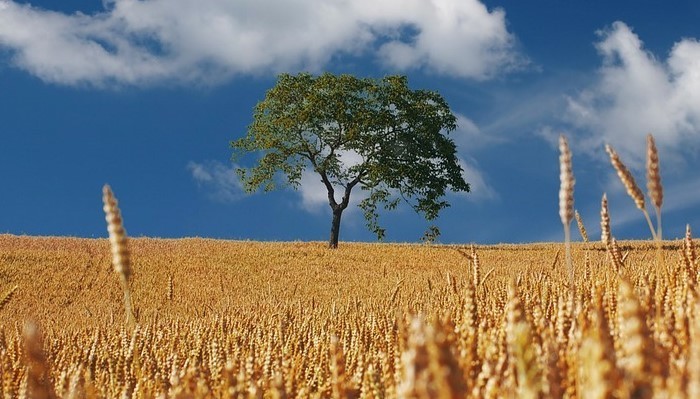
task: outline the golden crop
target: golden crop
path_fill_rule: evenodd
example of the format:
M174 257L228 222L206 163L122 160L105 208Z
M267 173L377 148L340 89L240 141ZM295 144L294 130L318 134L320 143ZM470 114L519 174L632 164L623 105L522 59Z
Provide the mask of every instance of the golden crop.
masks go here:
M249 397L262 398L330 397L393 398L522 398L544 397L595 398L700 398L700 306L695 252L667 240L659 257L654 243L618 242L622 267L618 274L602 242L572 245L575 291L571 289L561 244L481 246L474 249L446 246L348 243L332 252L322 243L279 243L237 242L200 239L130 239L131 300L136 324L126 324L120 275L114 272L108 240L22 237L0 234L0 395L4 398L90 398L99 397L168 398Z

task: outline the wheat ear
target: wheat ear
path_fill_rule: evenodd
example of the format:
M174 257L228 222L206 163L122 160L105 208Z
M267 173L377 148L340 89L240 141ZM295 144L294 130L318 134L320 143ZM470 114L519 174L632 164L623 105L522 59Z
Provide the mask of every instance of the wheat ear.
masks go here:
M611 240L610 223L610 219L608 207L608 202L606 194L604 193L601 200L601 213L600 211L601 219L601 242L607 247Z
M618 318L622 358L619 362L625 372L625 380L628 396L632 398L651 398L660 373L659 368L662 363L656 354L655 345L652 335L646 323L644 311L631 283L623 277L619 283L618 298Z
M692 233L689 223L686 226L686 233L684 239L684 256L688 263L693 267L696 262L697 258L695 249L693 244L692 237Z
M589 239L585 226L581 217L577 210L573 213L581 236L585 243L587 244L589 243Z
M131 267L127 236L124 228L120 210L118 206L118 202L109 185L103 186L103 199L104 209L112 255L112 263L115 271L119 275L124 293L124 303L127 325L134 325L135 319L132 309L130 289Z
M571 255L571 249L570 224L574 216L573 205L574 200L573 195L575 181L572 170L572 158L568 143L565 137L562 134L559 139L560 160L560 180L559 203L559 214L564 228L566 260L569 273L569 278L572 291L574 287L574 279Z
M608 244L606 248L609 254L616 273L619 275L624 267L624 260L619 247L615 238L613 237Z
M682 255L683 263L686 269L687 274L689 279L689 286L694 288L696 284L697 277L696 266L697 257L692 238L692 232L689 224L687 224L685 236L683 242Z
M689 378L688 391L688 398L696 398L700 397L700 302L694 301L693 309L692 326L691 332L692 332L689 348L689 357L687 366Z
M342 345L334 334L331 338L330 352L331 351L330 363L331 373L331 390L334 397L347 397L346 384L346 373L345 369L346 363L342 347Z
M653 237L656 241L656 233L648 213L645 206L645 199L643 193L635 181L633 176L621 160L619 156L610 145L606 144L605 148L607 153L608 153L612 164L615 169L629 196L634 200L635 204L643 213L646 219Z
M518 397L535 399L542 397L542 371L538 363L537 354L537 347L533 345L534 337L531 327L525 315L525 308L519 297L515 283L511 283L508 288L508 302L506 306L506 336L508 356L514 366Z
M24 360L28 371L26 376L27 380L27 397L35 399L53 399L57 397L54 391L49 368L47 360L44 352L42 335L38 326L31 322L25 324L23 332L24 352Z
M473 282L474 290L478 289L481 281L481 270L479 258L474 245L471 245L471 254L473 273Z
M659 160L657 148L653 137L650 133L647 137L647 186L648 194L655 208L656 213L657 229L656 237L659 241L662 240L661 208L663 201L663 188L661 182Z
M167 300L171 302L173 301L174 293L174 285L173 276L171 273L168 277L168 283L166 297L167 295Z

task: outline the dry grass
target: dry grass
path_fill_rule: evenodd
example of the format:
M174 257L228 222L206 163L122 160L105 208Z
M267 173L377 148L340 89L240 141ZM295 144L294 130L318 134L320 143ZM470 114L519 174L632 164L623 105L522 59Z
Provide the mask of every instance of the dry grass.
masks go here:
M618 277L600 244L590 243L590 278L584 272L585 246L576 243L571 248L578 296L569 296L568 273L552 263L560 249L558 244L476 247L457 248L442 246L346 244L335 252L326 250L324 243L267 243L185 239L181 240L131 239L132 296L141 318L134 330L125 329L118 274L113 273L108 240L21 237L0 235L0 287L19 287L0 313L0 367L2 371L2 395L15 398L26 391L28 379L23 331L25 319L32 319L41 326L46 380L57 397L257 397L558 397L584 397L582 389L594 383L601 397L624 397L631 392L652 392L655 397L684 397L698 386L686 378L697 373L697 356L688 348L700 346L695 328L699 306L680 253L690 253L684 243L666 243L663 254L665 263L655 271L653 243L619 243L622 250L630 252L624 263L624 278ZM477 279L481 269L492 270Z

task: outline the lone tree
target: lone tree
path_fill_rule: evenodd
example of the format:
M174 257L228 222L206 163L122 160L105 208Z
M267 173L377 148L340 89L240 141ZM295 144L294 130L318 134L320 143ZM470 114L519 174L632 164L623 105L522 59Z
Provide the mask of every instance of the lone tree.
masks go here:
M275 85L255 107L254 118L245 137L231 142L235 159L248 152L262 152L257 165L249 169L237 169L247 191L251 192L263 187L266 192L275 189L278 172L284 176L285 183L298 189L304 171L308 169L319 176L325 187L333 216L329 244L330 248L337 248L342 214L349 204L352 191L357 186L366 191L365 198L358 204L364 213L368 228L381 240L386 232L378 223L378 206L394 210L402 199L429 221L435 219L441 209L450 206L443 198L447 189L455 191L469 191L469 184L463 179L454 142L444 134L456 129L456 119L443 98L436 92L409 89L406 76L389 76L380 80L362 79L349 75L324 74L319 76L302 73L296 75L282 74ZM440 233L436 227L430 227L426 235L434 237Z

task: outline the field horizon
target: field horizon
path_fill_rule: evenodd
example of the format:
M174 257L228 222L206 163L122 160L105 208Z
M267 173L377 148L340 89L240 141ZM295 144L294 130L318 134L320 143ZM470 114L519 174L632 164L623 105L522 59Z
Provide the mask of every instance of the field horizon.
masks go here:
M509 265L528 265L528 272L540 271L555 274L564 273L563 243L443 244L358 242L342 242L338 249L328 249L325 241L273 241L229 240L198 237L172 238L130 237L129 244L133 265L133 287L136 304L142 315L150 315L167 303L166 296L168 285L172 282L174 301L183 300L181 292L203 290L209 294L187 303L192 307L212 301L218 296L236 295L240 280L245 280L254 287L266 285L273 276L277 283L270 295L279 298L288 286L301 278L310 286L327 283L342 289L348 282L353 289L359 288L342 275L359 273L366 278L382 277L385 281L381 286L390 293L406 273L420 273L423 286L429 279L438 285L449 274L463 284L471 277L471 259L467 256L472 244L479 255L485 273L493 268L493 279L499 286L518 276ZM54 323L61 320L55 315L64 313L50 307L60 305L70 314L82 307L79 311L105 321L91 312L87 303L100 304L98 313L108 310L110 321L121 318L121 301L118 276L113 272L108 238L94 238L0 234L0 295L17 285L11 301L0 312L0 321L7 321L8 312L15 321L23 314L31 314L41 321L46 318L30 308L52 311ZM580 270L583 266L585 250L592 254L589 261L592 268L608 268L605 245L598 243L574 242L572 246L575 267ZM621 251L629 252L631 262L645 262L656 247L652 241L619 241ZM683 242L666 240L663 245L666 258L675 257ZM215 291L201 283L215 281L219 287ZM103 290L111 294L106 296L92 295ZM180 310L179 315L200 313ZM60 288L47 296L49 287ZM321 272L333 272L322 279ZM329 299L328 295L319 295L320 299ZM226 308L218 307L216 311L223 312ZM34 296L41 292L41 300Z

